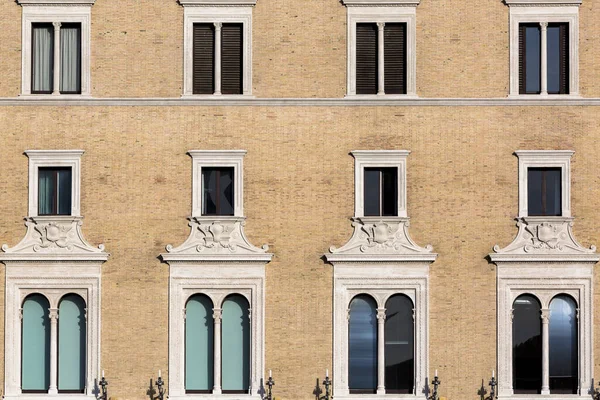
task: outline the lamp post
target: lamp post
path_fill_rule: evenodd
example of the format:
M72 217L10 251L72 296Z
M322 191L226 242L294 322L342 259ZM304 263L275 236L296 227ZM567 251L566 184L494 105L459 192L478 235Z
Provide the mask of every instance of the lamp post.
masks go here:
M268 390L266 398L266 400L272 400L272 388L275 384L274 380L272 378L272 370L269 370L269 378L267 382Z
M326 376L323 382L323 383L325 387L325 394L326 395L320 396L321 391L318 378L317 379L317 399L320 400L331 400L332 396L331 395L330 388L332 384L332 380L330 380L329 376L329 372L327 368L326 371Z
M108 395L107 391L108 381L106 381L104 374L104 370L102 370L102 376L100 381L99 384L101 388L101 395L98 396L98 399L101 400L108 400Z
M490 396L487 398L490 400L495 400L496 398L496 389L497 384L494 371L492 373L492 377L489 383L490 389Z
M157 378L156 383L158 390L158 394L157 399L162 400L164 400L165 389L164 388L164 382L162 379L161 374L161 370L159 370L158 375L158 380Z
M433 387L433 391L430 397L428 398L431 400L439 400L438 390L438 386L442 383L441 382L438 378L437 371L436 369L434 378L431 383L432 383Z

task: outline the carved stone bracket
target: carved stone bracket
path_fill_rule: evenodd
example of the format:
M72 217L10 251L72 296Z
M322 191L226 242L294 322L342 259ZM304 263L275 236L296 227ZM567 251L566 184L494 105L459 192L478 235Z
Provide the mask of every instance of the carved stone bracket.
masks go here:
M162 255L163 260L167 261L179 258L192 259L205 256L212 257L234 258L270 261L272 255L268 253L268 245L263 245L260 249L249 242L244 233L245 218L241 217L189 217L191 231L187 240L181 245L177 247L170 245L166 246L167 253Z
M9 247L6 243L2 247L4 254L0 253L0 260L47 260L51 259L62 260L76 260L105 261L110 255L104 251L104 244L94 247L84 239L81 229L83 223L82 217L66 216L39 216L24 218L27 231L24 238L15 247Z
M367 257L371 260L375 257L380 256L386 260L390 259L422 261L434 261L437 255L432 252L432 246L421 247L412 241L408 232L409 218L403 217L352 217L353 234L349 241L341 248L330 247L330 254L326 254L328 261L335 261L341 257Z
M493 249L495 253L490 255L492 261L502 255L511 256L527 255L538 256L542 255L551 256L582 256L595 255L596 247L592 245L588 248L584 247L576 241L572 232L573 218L561 217L525 217L517 219L518 232L513 242L504 248L500 248L497 244Z

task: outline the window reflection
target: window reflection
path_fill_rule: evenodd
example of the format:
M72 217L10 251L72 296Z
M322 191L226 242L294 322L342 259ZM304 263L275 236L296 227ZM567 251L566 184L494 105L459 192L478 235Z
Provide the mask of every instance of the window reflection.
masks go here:
M377 384L377 336L376 303L371 297L364 295L359 295L352 300L350 304L349 339L349 388L352 393L375 393Z
M413 304L410 298L404 295L395 295L390 298L386 304L385 337L385 383L386 393L413 393L414 381L414 335Z
M570 296L564 295L559 295L554 298L550 304L549 339L549 367L550 389L551 393L562 393L577 394L578 368L578 343L577 316L576 311L577 307L575 302Z
M540 393L542 384L542 334L541 307L539 302L534 296L526 294L518 297L513 304L513 388L515 393Z

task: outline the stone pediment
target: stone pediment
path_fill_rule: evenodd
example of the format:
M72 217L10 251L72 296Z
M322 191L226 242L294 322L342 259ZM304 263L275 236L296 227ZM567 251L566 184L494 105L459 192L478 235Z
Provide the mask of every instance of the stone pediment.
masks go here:
M592 245L587 249L576 241L572 232L573 218L569 217L525 217L516 219L518 230L517 234L512 243L502 249L497 245L493 247L494 253L489 254L491 261L579 261L592 261L597 262L600 258L596 253L596 247Z
M432 250L432 246L420 247L411 239L408 232L409 218L405 217L352 217L353 234L349 241L340 248L330 247L330 254L325 255L328 262L344 261L422 261L433 262L437 256Z
M94 248L84 239L81 229L83 223L82 217L66 216L39 216L24 218L27 231L24 238L15 247L8 247L7 243L2 246L3 253L0 253L0 260L5 261L64 261L68 260L79 261L106 261L109 255L104 250L104 244Z
M253 245L249 242L244 233L245 217L188 217L191 231L187 240L181 245L177 247L170 245L166 246L167 253L161 254L162 259L167 262L172 261L258 261L269 262L273 255L267 252L269 247L265 244L260 248Z

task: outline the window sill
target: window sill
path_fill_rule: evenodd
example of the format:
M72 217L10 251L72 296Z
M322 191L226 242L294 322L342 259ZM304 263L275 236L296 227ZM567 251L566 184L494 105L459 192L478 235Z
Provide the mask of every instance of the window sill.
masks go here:
M376 94L375 95L371 94L346 94L343 98L350 100L380 100L403 99L419 99L418 95L414 94L384 94L380 95Z
M248 94L233 94L229 95L229 94L225 95L195 94L183 94L180 99L196 99L217 100L221 100L242 99L240 98L247 99L254 99L255 96Z
M528 100L526 99L534 100L547 99L551 100L562 99L582 99L581 95L577 93L573 93L571 94L509 94L508 99Z
M53 394L43 393L26 393L24 394L4 395L2 399L9 400L38 400L41 398L51 398L55 400L59 400L96 399L96 397L94 394L72 393L74 394L64 393Z
M363 400L370 400L393 399L423 399L425 395L421 394L417 395L413 394L401 394L355 394L339 395L335 395L335 400L354 400L358 399Z
M583 394L579 395L575 394L550 394L546 395L538 394L514 394L512 395L498 395L498 400L509 400L507 399L516 400L571 400L583 398L587 399L590 398L590 394Z
M262 399L260 394L222 394L205 393L201 394L195 394L173 395L169 395L169 400L179 400L202 399L213 399L217 398L222 400L253 399Z
M19 97L23 99L36 100L54 100L77 99L90 99L93 97L89 94L56 94L58 95L50 94L19 94Z

